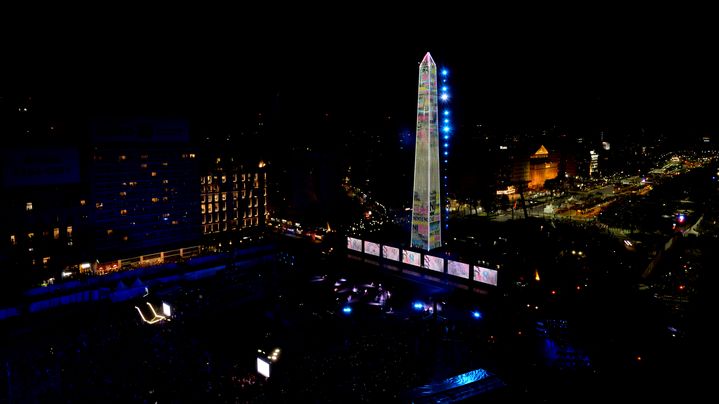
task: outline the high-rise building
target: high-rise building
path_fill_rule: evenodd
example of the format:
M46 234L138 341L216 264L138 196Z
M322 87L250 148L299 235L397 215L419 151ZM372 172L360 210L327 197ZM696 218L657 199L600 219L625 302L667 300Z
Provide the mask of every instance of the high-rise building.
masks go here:
M441 208L440 173L438 132L437 67L428 51L420 64L419 75L415 161L411 239L411 246L425 250L430 250L441 246Z
M198 172L195 152L191 147L187 122L180 120L138 119L97 121L92 128L93 153L90 165L91 203L94 208L93 220L95 227L94 242L99 259L114 259L167 249L185 247L196 244L200 238L200 220Z

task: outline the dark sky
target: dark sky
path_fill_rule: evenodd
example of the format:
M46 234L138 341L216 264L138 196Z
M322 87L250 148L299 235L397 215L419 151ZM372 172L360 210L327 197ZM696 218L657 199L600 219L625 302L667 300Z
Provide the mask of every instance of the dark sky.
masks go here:
M279 93L283 114L301 116L331 112L353 120L363 120L363 116L388 114L412 117L416 97L417 66L425 51L431 51L436 61L451 68L455 99L465 121L540 126L554 123L595 127L611 125L639 127L688 126L710 130L719 127L718 67L713 60L718 44L710 26L696 19L701 13L684 16L667 13L660 18L641 11L620 19L612 12L585 11L568 17L560 13L551 17L478 14L454 21L437 13L439 23L425 22L424 36L409 15L382 19L311 18L268 17L257 20L249 13L224 16L220 10L198 19L166 15L143 18L97 16L82 24L57 24L41 34L20 35L4 52L3 86L7 91L48 96L66 106L100 113L115 110L186 114L230 114L238 110L267 110Z

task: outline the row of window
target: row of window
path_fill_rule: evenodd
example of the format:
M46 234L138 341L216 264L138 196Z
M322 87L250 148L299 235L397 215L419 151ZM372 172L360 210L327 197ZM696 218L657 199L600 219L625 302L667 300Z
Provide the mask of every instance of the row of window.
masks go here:
M59 227L57 227L52 230L53 239L58 240L61 236ZM16 235L10 235L10 245L17 245L18 239ZM72 237L73 227L68 225L66 228L66 235L68 238ZM35 232L30 232L26 234L28 240L32 240L35 236ZM51 233L48 231L44 231L42 236L48 237Z

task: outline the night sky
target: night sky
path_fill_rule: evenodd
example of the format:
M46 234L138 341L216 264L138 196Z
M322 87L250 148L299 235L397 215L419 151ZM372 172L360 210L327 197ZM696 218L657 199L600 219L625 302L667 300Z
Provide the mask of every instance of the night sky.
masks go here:
M42 35L18 35L4 52L6 67L2 78L8 91L47 97L63 108L92 113L146 113L205 116L232 115L240 111L270 111L279 102L284 119L311 126L315 116L330 112L349 124L388 114L408 122L414 119L418 62L428 50L439 64L450 66L459 126L480 122L496 126L541 128L557 124L567 126L681 129L712 131L719 127L715 111L719 111L717 67L712 60L716 45L711 26L697 19L701 12L689 16L670 13L659 17L644 9L629 16L604 10L589 10L569 16L563 14L519 16L468 11L461 20L437 12L438 23L425 22L427 35L420 34L411 16L348 20L347 10L342 18L319 13L310 18L292 18L248 12L225 15L219 9L191 19L192 9L181 15L145 15L139 10L124 10L123 16L113 13L101 14L80 23L57 21Z

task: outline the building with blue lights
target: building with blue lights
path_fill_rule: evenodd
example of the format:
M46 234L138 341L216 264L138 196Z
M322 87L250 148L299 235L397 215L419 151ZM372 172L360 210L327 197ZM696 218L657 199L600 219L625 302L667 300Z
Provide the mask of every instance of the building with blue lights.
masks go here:
M91 134L93 147L90 165L91 200L95 249L100 259L114 259L172 248L186 247L198 243L200 238L200 209L198 197L200 193L199 174L195 154L190 144L188 123L181 120L128 119L124 120L105 120L94 123Z

